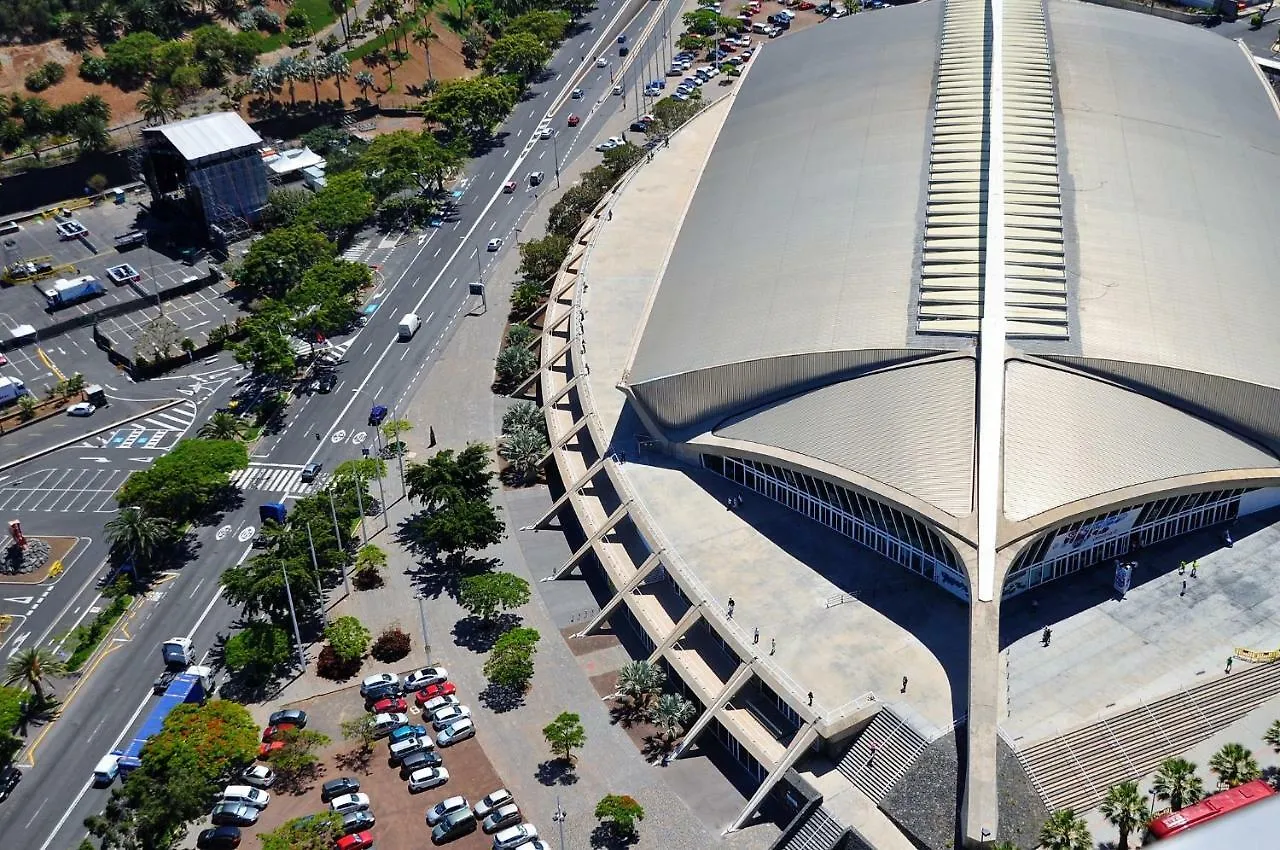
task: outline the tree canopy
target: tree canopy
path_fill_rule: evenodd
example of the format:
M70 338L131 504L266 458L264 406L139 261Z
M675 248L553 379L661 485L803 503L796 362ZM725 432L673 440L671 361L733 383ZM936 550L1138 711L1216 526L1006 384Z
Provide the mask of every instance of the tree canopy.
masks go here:
M337 239L359 227L372 215L374 207L374 195L365 189L363 176L351 171L332 175L327 178L325 186L318 190L302 210L298 220L311 225L317 230L331 238Z
M462 578L459 584L458 602L464 609L488 622L492 621L498 612L513 609L527 604L530 598L530 590L528 582L518 576L505 572L488 572Z
M492 43L484 59L485 69L490 73L512 73L524 81L532 79L550 59L551 49L538 36L528 32L518 32L502 36Z
M447 80L441 83L435 94L426 105L424 116L429 120L439 122L450 133L467 136L477 140L490 134L495 126L509 113L515 104L518 93L512 85L501 77L482 77Z
M533 663L540 635L537 630L526 627L517 627L509 630L498 638L483 666L484 675L494 684L521 691L527 688L534 672Z
M317 262L336 256L336 246L320 232L309 225L300 224L270 231L253 242L236 273L237 285L258 296L281 297L292 287L298 284L307 270Z
M544 737L554 753L567 761L573 761L572 751L585 746L586 734L579 715L571 712L563 712L543 729Z
M208 513L231 486L228 477L230 473L248 467L248 453L243 443L232 440L207 440L198 438L181 440L169 453L158 458L149 468L132 472L116 496L122 507L138 506L148 515L167 519L176 523L193 521Z
M405 474L410 498L419 502L429 510L438 508L450 501L465 500L487 500L492 493L494 473L491 468L490 447L482 443L471 443L459 452L443 448L424 463L410 463Z
M371 640L371 632L354 616L340 616L331 621L324 631L324 636L329 645L340 660L348 662L356 661L363 657L368 650Z
M260 835L262 850L331 850L335 842L342 834L342 816L334 812L324 812L292 819L270 832Z
M244 672L252 678L265 677L288 662L292 653L291 636L285 628L268 622L250 622L245 628L228 639L224 648L224 665L233 672Z

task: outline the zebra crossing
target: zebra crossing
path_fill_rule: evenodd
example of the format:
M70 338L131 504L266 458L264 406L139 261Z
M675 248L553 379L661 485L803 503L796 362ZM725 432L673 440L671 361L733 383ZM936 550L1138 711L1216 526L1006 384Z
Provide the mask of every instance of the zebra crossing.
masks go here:
M197 413L197 406L194 400L187 400L173 407L154 413L127 426L115 430L100 443L86 442L80 445L87 448L139 449L166 450L172 447L193 424Z
M375 265L384 262L390 254L406 236L404 232L394 231L383 235L376 242L372 237L362 239L354 243L342 252L341 258L349 262L364 263Z
M233 483L242 490L254 490L262 492L289 495L304 495L323 486L327 476L323 474L317 477L316 481L309 483L301 482L302 465L255 463L250 463L247 468L237 473L233 478Z

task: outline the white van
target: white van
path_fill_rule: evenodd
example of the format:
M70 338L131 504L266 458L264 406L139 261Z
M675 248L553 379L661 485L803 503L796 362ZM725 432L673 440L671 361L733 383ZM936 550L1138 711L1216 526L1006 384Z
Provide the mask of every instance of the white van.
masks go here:
M768 30L767 24L760 22L753 22L751 26L752 31L758 34L767 34Z
M118 755L114 754L107 754L100 759L93 771L93 780L96 786L105 786L111 784L119 773Z
M407 313L401 319L398 326L398 340L405 341L412 339L422 324L419 316L413 313Z

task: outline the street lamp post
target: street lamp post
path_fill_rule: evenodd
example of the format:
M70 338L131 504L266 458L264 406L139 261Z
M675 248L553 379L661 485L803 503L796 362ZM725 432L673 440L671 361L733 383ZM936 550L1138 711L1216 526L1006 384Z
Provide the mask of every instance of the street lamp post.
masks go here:
M301 639L293 602L286 568L282 564L281 568L283 577L290 617L293 628L296 644L299 666L304 669L307 664L307 660Z
M420 591L416 596L419 606L424 647L428 664L431 660L431 647L429 635L428 622L425 607L425 595Z
M319 611L322 627L327 626L327 615L323 591L320 580L318 564L312 533L309 522L306 522L306 528L311 560L316 581L318 596Z
M389 527L389 522L387 518L387 505L382 477L378 475L377 480L379 487L379 494L381 505L381 511L384 521L384 530ZM362 455L367 458L370 453L370 449L366 448L362 450ZM382 453L379 450L379 455Z
M557 140L558 132L553 132L552 136L554 164L554 170L556 181L556 185L557 191L560 187L560 168L558 154L558 147Z
M332 517L340 560L340 566L342 573L345 591L349 597L351 591L347 569L346 559L340 527L337 517L333 494L333 488L329 486L328 491Z
M553 815L553 820L559 825L559 841L561 850L565 850L565 846L564 823L567 818L567 814L562 808L559 794L557 798L556 810Z

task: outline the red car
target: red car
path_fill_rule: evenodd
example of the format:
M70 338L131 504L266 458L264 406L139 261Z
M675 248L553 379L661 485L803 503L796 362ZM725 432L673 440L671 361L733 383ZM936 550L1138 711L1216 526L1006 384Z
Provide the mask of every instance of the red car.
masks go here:
M417 693L416 700L419 707L423 706L428 700L441 696L455 695L456 687L452 682L445 682L431 685Z
M815 4L809 0L802 0L797 7L800 10L810 10L815 8Z
M275 741L261 744L258 757L261 759L268 759L274 754L283 749L286 744L282 741Z
M373 846L373 840L371 831L364 831L353 834L344 836L336 841L335 846L335 850L362 850Z
M378 701L372 707L372 711L377 714L388 713L405 713L407 710L407 701L402 697L389 697Z
M568 126L575 127L579 125L580 119L578 115L574 114L570 114L567 120Z
M515 193L514 192L517 186L516 180L508 180L503 186L503 192L507 194Z
M283 738L284 733L295 728L293 724L278 724L280 725L266 727L262 735L262 743L269 743Z

